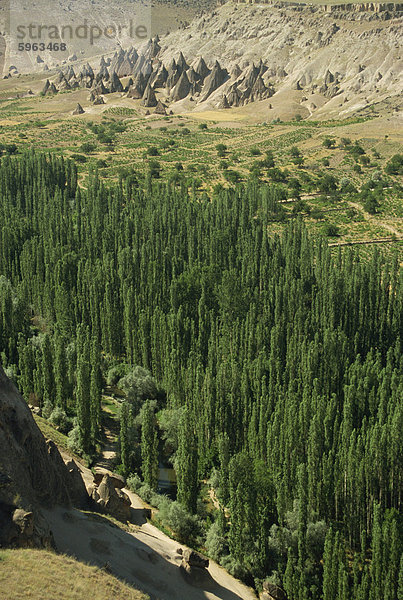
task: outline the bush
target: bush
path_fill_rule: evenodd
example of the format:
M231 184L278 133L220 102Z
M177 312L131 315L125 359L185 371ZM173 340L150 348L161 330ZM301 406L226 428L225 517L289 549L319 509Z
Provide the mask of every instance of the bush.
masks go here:
M121 363L121 364L113 366L108 370L106 377L106 381L108 386L115 386L118 382L121 379L129 372L130 368L128 364Z
M390 159L386 165L385 170L385 172L389 175L403 175L403 154L396 154Z
M61 407L54 408L49 417L49 422L53 424L63 434L67 435L72 428L73 422L72 424L72 419L69 418Z
M151 160L149 163L150 175L153 178L159 178L160 176L160 174L161 166L159 162L155 160Z
M42 409L42 414L43 418L48 419L49 419L50 416L52 412L53 407L50 401L48 400L43 404Z
M241 580L246 580L249 574L247 568L230 555L228 555L223 557L221 561L221 565L234 577Z
M181 543L189 543L196 540L197 537L201 535L202 529L201 524L197 516L188 513L184 507L178 502L174 500L169 507L167 517L167 523Z
M221 144L217 144L216 149L219 157L221 158L225 156L227 150L227 146L225 144L219 143Z
M356 193L357 191L355 187L348 177L342 177L340 181L340 191L344 193Z
M16 385L17 381L17 377L18 369L16 365L8 365L8 366L4 368L5 373L9 379L11 379ZM2 356L1 359L3 358Z
M85 153L87 154L92 153L95 149L96 146L93 144L89 142L85 142L80 146L80 150Z
M327 223L324 227L324 232L326 236L331 237L337 237L339 234L339 229L336 225L331 223Z
M298 158L302 156L302 154L300 150L295 146L292 146L289 152L291 157L296 158Z
M79 154L73 154L72 153L71 158L77 162L81 163L85 163L88 160L86 156Z
M326 137L323 142L322 145L326 148L328 149L336 147L335 146L335 140L331 138L327 137Z
M350 153L354 156L354 158L358 159L358 157L363 155L365 154L365 150L357 143L359 142L355 142L355 144L350 146L349 149Z
M220 530L219 523L215 521L210 527L207 534L205 543L208 555L216 562L220 563L224 556L229 555L229 549L227 541L224 536L221 535Z
M374 215L377 213L379 206L378 200L374 194L368 194L368 195L364 203L364 208L369 214Z
M262 167L267 168L269 169L274 167L275 165L274 156L272 151L270 150L265 152L267 153L266 154L264 158L261 162Z
M337 189L337 180L335 176L328 174L324 174L326 175L321 176L318 181L318 191L328 194L329 194L336 191Z
M230 170L224 170L223 174L226 180L231 183L235 184L239 182L241 179L241 174L238 172L234 170L228 169Z
M82 450L80 442L80 437L78 425L75 425L68 435L67 445L69 449L73 452L77 454L81 454Z
M152 146L148 148L147 153L150 156L159 156L159 151L157 147L153 146Z
M207 128L208 128L206 123L203 123L199 124L199 129L203 130L207 130Z
M261 150L258 148L254 147L250 149L250 152L251 156L257 156L261 155Z
M141 487L144 484L138 474L133 474L132 472L127 478L127 485L129 489L135 493L138 493L138 491Z
M118 385L126 394L127 398L131 403L136 404L138 409L139 409L142 402L147 399L156 399L158 391L156 384L150 373L145 369L139 366L136 366L121 379L119 380Z
M139 488L137 492L140 497L147 503L151 503L151 500L155 493L150 487L147 483L142 483L141 487Z

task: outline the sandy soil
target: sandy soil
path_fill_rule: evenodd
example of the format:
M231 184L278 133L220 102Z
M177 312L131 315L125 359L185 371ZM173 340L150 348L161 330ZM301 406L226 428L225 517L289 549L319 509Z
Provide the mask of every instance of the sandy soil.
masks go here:
M193 585L187 581L179 568L182 559L177 549L186 547L172 540L158 529L146 521L143 501L128 489L124 489L131 499L133 524L128 532L114 525L107 519L99 515L86 514L74 509L69 510L58 508L45 513L53 532L58 551L71 555L82 561L107 568L111 573L149 594L152 600L257 600L253 591L231 576L214 562L210 561L209 574L202 585ZM92 475L90 470L79 464L86 485L92 484ZM65 459L70 458L64 454Z

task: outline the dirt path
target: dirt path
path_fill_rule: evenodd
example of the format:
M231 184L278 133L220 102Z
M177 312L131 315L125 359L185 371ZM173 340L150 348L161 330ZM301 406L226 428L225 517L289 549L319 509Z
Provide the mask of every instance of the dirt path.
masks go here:
M148 523L140 527L132 527L133 531L127 532L112 524L102 516L85 514L77 510L69 510L58 508L45 513L52 529L58 550L76 557L80 560L106 568L110 572L148 594L152 600L256 600L254 593L216 564L211 562L202 585L192 584L186 580L180 568L181 556L177 551L179 545Z
M176 550L187 547L171 539L148 521L145 516L145 505L139 496L128 489L124 488L131 501L133 522L130 526L130 532L113 525L107 518L100 515L87 514L75 509L69 510L58 508L46 513L53 533L58 551L75 556L80 560L103 567L107 567L110 572L148 594L152 600L257 600L253 590L247 587L211 560L204 583L188 583L179 567L183 557ZM90 469L77 462L85 483L88 487L93 481L93 475ZM72 459L66 452L61 452L65 461Z
M108 424L104 427L105 441L101 454L96 463L94 467L100 467L109 470L113 471L115 466L116 456L116 434L110 427L110 423L111 419L108 419Z

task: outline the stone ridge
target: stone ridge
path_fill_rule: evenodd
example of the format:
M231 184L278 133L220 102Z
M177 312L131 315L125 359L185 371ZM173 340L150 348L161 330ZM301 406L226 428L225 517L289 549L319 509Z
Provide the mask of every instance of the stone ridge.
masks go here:
M268 0L230 0L236 4L248 4L269 5L281 8L284 7L313 7L319 11L330 12L363 12L367 11L374 12L381 12L385 11L396 12L403 12L403 4L401 3L370 2L364 3L320 4L314 4L307 2L300 2ZM223 1L218 3L220 5L227 3Z
M9 545L42 546L44 540L50 541L51 537L45 522L40 513L40 507L50 508L56 505L85 505L88 499L83 481L77 481L66 466L55 444L51 441L46 441L34 420L29 408L0 365L0 546Z

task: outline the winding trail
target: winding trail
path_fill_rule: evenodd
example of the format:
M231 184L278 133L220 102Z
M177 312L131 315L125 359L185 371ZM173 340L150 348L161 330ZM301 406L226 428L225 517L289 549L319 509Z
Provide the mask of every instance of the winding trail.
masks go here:
M119 578L148 594L152 600L257 600L254 591L243 584L214 562L210 560L208 571L202 581L186 579L180 566L182 557L177 548L187 548L172 539L146 520L146 505L139 496L126 488L122 490L130 497L132 515L130 525L120 528L104 516L72 509L59 508L46 512L46 516L51 526L58 551L74 556L81 560L106 569ZM106 445L96 466L110 469L116 456L115 447L115 435L112 427L106 427ZM76 463L87 487L93 483L93 472L80 463ZM63 459L67 461L72 459L65 451L61 451Z

